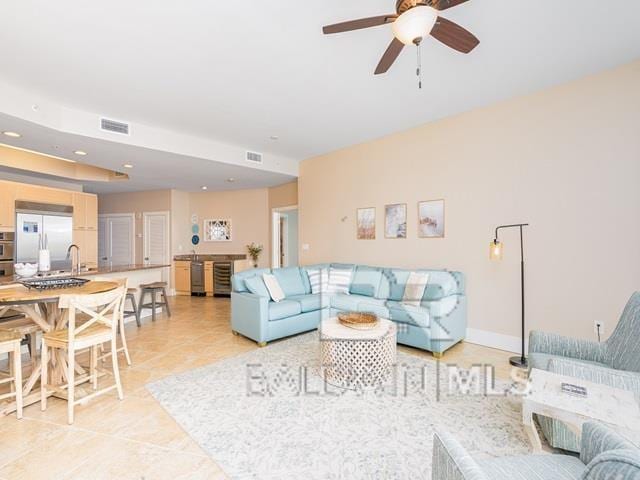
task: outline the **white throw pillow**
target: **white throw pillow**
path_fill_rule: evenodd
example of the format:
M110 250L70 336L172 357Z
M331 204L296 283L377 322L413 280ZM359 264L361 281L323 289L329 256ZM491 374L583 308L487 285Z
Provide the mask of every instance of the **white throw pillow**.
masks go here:
M326 268L314 268L306 270L307 272L311 288L311 293L314 294L326 293L328 288L329 278L329 270Z
M272 300L275 302L279 302L285 298L285 295L277 279L274 275L265 273L263 276L263 280Z
M337 268L331 267L329 271L329 276L328 293L336 293L345 294L349 295L349 290L351 282L352 272L352 268Z
M415 306L420 306L429 278L429 274L422 272L411 272L407 281L404 292L402 303Z

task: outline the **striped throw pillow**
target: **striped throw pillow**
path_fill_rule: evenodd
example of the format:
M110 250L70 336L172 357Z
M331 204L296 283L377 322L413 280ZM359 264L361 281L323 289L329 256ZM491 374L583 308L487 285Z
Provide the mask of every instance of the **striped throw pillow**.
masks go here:
M328 269L324 268L314 268L310 269L306 269L311 287L312 294L326 293L328 288L329 278L329 273Z
M329 279L328 292L331 293L349 294L349 289L351 282L352 272L352 268L340 268L330 267L329 274Z

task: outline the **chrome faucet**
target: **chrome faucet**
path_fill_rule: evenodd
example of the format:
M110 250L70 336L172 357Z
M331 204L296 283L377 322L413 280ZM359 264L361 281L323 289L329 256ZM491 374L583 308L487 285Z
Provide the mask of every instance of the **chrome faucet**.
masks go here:
M80 248L77 244L72 244L68 247L66 259L70 259L72 249L75 248L75 253L73 261L72 259L72 264L71 273L74 274L79 274L80 272ZM75 263L75 267L74 269L74 265Z

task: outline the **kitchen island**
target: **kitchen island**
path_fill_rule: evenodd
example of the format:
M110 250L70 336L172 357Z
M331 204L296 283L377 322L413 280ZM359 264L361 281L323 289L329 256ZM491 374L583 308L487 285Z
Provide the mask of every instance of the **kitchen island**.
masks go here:
M52 273L42 276L43 278L58 277L73 277L93 279L97 277L108 279L114 279L127 278L129 288L136 288L136 299L139 299L139 285L144 284L162 281L169 283L170 271L170 265L156 265L134 264L132 265L108 266L103 266L73 275L69 272L63 272L56 274ZM13 284L21 281L20 277L16 275L0 276L0 286ZM141 317L145 317L151 315L150 309L144 309L141 313ZM125 321L134 321L134 317L129 317ZM127 308L130 308L128 301Z

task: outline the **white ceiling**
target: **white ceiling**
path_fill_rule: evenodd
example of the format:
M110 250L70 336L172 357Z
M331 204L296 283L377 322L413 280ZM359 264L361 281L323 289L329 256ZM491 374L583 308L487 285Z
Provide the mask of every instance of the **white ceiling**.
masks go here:
M425 88L419 92L415 75L415 52L408 48L387 75L375 76L371 73L392 37L390 25L331 36L322 36L321 27L329 23L392 12L396 0L240 1L111 0L107 2L22 0L3 4L0 20L0 80L79 111L101 114L170 131L223 142L247 149L269 152L296 161L586 75L640 58L640 1L622 0L604 5L600 0L472 0L442 14L466 27L482 41L470 55L460 54L431 39L423 44ZM184 173L182 166L169 163L160 184ZM0 91L0 111L4 111Z
M297 177L289 175L183 155L70 134L64 133L0 113L0 131L17 131L23 134L21 138L15 139L0 135L0 143L19 147L64 158L101 166L105 168L126 173L131 178L127 181L108 182L72 182L82 184L89 193L109 193L172 188L187 191L200 191L202 186L215 191L226 190L271 187L292 181ZM91 153L87 157L80 157L73 154L76 149ZM134 169L123 168L124 163L134 164ZM39 177L51 178L46 175ZM226 181L234 178L233 182Z

